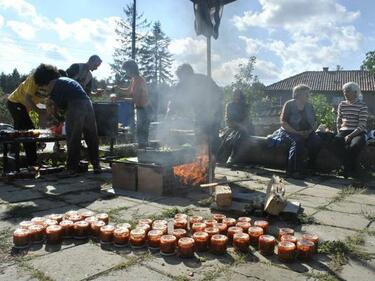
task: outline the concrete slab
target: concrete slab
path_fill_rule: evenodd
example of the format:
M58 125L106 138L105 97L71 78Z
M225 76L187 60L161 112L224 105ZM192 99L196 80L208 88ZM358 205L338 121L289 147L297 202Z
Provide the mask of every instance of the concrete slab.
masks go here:
M327 209L334 211L346 213L357 214L363 215L365 213L371 213L371 212L375 214L375 206L363 204L364 203L355 203L350 201L344 200L346 201L342 201L335 203L333 203L327 206Z
M126 210L123 210L118 213L117 216L120 220L126 221L130 221L135 219L146 218L152 216L157 215L162 213L163 209L161 208L156 207L149 204L140 204L142 205L137 205Z
M13 203L27 201L35 199L43 198L44 196L43 194L37 191L33 190L21 189L5 192L0 195L0 200L4 201L2 202Z
M356 203L371 205L374 207L375 207L375 198L374 194L370 193L371 194L355 194L348 197L347 200L348 201Z
M134 206L139 205L136 202L129 200L126 198L120 197L116 197L118 198L105 198L99 199L91 203L83 203L78 205L83 206L88 209L99 212L107 212L112 209L123 208L130 208Z
M346 214L337 212L327 211L320 211L314 215L314 217L317 221L318 223L331 226L346 228L356 230L362 230L368 225L369 221L362 216L353 214Z
M297 201L301 203L302 207L318 208L318 207L327 205L330 201L330 199L329 198L319 197L307 195L299 194L300 193L295 193L290 196L287 197L288 200L293 201Z
M0 281L8 281L12 280L23 281L36 281L39 279L32 277L31 273L28 272L23 269L20 268L15 265L14 265L3 268L0 268Z
M65 182L58 182L50 184L42 184L36 187L36 191L37 190L50 195L60 195L73 192L92 190L96 190L99 191L100 189L101 184L100 183L95 181L77 178L70 178L69 180L65 180Z
M92 280L101 281L111 281L126 280L147 281L154 280L163 281L167 281L174 280L160 273L146 267L137 265L132 267L128 269L115 271L111 272L107 275L98 277Z
M310 187L302 190L297 194L307 195L316 197L333 198L337 195L340 190L340 189L335 188L327 186L324 185L324 184L321 184Z
M240 274L249 278L251 278L246 280L260 280L265 281L278 279L276 280L286 280L305 281L306 277L304 274L295 272L294 271L281 268L274 266L261 263L246 263L233 268L232 271ZM230 272L226 275L230 276ZM227 280L229 279L224 279ZM241 280L243 279L238 279Z
M150 205L161 208L180 208L182 209L187 208L191 208L196 207L191 203L193 203L190 199L186 198L178 197L164 197L154 202L150 203Z
M80 246L71 248L44 256L36 258L28 262L29 265L41 271L47 276L55 280L80 280L92 276L109 269L125 261L125 259L111 252L104 251L92 244L85 244Z
M344 266L342 270L339 274L340 278L341 277L345 280L354 280L369 281L373 281L375 276L375 262L374 260L369 262L362 262L350 260L348 264Z
M80 208L79 206L75 205L66 204L66 205L56 208L40 211L35 212L31 214L32 217L43 216L50 214L54 214L52 213L59 214L63 214L68 211L73 210L79 210Z
M68 203L73 204L83 204L89 202L94 202L95 200L99 200L104 198L108 198L111 196L107 196L102 194L98 192L89 191L86 191L82 192L72 193L60 196L61 199Z
M59 208L64 206L67 204L61 201L49 199L36 199L36 200L18 203L16 203L8 204L7 209L7 210L4 214L5 217L10 218L18 218L31 217L32 213L55 208Z
M346 237L355 235L357 231L333 227L329 226L321 225L303 225L301 229L300 233L313 233L318 235L321 241L345 240Z

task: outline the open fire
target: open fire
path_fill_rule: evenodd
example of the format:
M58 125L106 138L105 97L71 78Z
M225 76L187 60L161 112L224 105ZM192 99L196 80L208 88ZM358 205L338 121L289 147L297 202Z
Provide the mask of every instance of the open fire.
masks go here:
M174 174L178 177L183 184L188 185L192 185L194 186L208 182L207 181L208 174L209 160L208 155L200 155L196 158L195 162L173 167Z

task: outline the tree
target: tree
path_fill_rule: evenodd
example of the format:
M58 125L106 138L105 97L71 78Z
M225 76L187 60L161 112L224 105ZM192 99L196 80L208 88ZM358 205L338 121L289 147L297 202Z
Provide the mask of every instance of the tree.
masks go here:
M313 104L315 111L318 123L319 126L321 124L332 130L335 130L336 122L336 115L326 96L322 94L313 94L311 98L311 103Z
M112 69L115 74L115 78L116 82L125 82L125 72L122 68L123 63L127 60L131 59L132 51L131 45L132 32L133 10L133 3L128 5L123 9L124 17L117 21L117 27L115 31L118 37L117 41L121 44L119 47L115 49L113 56L114 62L111 66ZM143 14L136 13L136 31L137 29L136 38L136 61L139 58L138 49L142 40L144 40L144 36L140 33L150 26L148 22L144 17Z
M152 31L148 34L143 42L139 51L140 61L141 66L140 69L143 75L147 82L152 84L158 86L162 84L171 82L172 78L171 70L172 62L172 56L168 49L170 42L170 38L162 31L161 27L161 23L158 21L153 24Z
M362 63L361 69L369 71L375 74L375 51L371 51L371 52L366 53L366 56L363 62Z

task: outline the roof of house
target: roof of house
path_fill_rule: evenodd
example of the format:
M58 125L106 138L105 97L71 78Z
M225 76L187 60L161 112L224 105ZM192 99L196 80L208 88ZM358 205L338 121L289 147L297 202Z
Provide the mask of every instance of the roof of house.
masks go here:
M266 87L265 91L291 91L293 87L299 84L305 84L311 87L312 91L342 91L342 85L348 82L352 81L358 83L360 87L363 92L375 92L375 75L367 71L358 70L354 70L346 71L348 70L332 71L325 70L321 71L307 71L285 79L270 85Z

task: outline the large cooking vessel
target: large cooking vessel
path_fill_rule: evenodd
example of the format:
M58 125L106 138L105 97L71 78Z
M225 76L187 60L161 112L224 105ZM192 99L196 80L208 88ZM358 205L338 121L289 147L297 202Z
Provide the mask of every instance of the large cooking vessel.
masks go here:
M183 147L179 148L163 149L164 148L156 149L138 149L138 161L142 163L153 163L164 166L174 166L193 162L196 156L196 152L194 148L190 147Z

